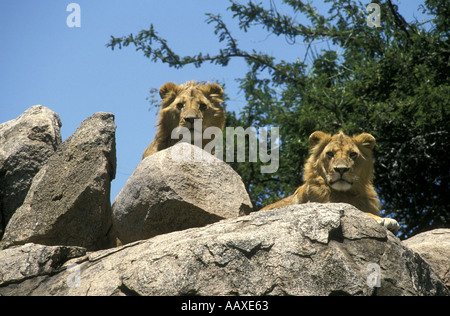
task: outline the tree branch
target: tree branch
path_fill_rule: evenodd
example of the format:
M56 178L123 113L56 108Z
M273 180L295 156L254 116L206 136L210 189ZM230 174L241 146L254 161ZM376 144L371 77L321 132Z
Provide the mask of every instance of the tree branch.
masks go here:
M387 1L391 12L393 15L395 22L404 32L407 36L409 43L410 41L410 34L407 28L408 27L410 27L403 17L399 14L392 3L392 1L390 0Z

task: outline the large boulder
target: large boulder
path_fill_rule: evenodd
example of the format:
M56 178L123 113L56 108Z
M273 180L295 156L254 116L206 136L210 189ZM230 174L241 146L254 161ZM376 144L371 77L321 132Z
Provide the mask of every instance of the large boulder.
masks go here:
M113 218L114 226L120 240L125 243L148 238L161 234L184 229L203 226L223 219L249 214L252 209L252 204L241 178L230 166L199 148L188 143L181 143L150 156L140 163L114 201L113 206Z
M403 241L403 244L417 253L429 264L440 277L450 290L450 229L436 229L430 231L418 234L408 239Z
M27 243L35 243L47 245L64 245L85 247L89 250L100 249L106 247L109 241L106 236L111 226L110 183L115 176L116 160L114 115L107 113L96 113L81 124L74 134L61 144L55 154L50 157L47 163L34 178L23 204L14 214L6 227L0 248L5 248L15 245L21 245Z
M3 231L2 223L6 225L14 213L22 204L29 189L33 178L48 159L56 150L61 143L61 135L60 131L61 123L59 116L48 108L40 105L36 105L31 107L24 113L15 119L4 123L0 125L0 239Z
M221 221L204 227L169 233L115 248L89 253L59 265L59 271L39 277L13 281L0 288L0 295L232 295L449 295L448 290L426 262L418 255L403 245L400 240L370 217L348 204L323 204L311 203L286 207ZM0 268L5 262L3 258L0 251Z

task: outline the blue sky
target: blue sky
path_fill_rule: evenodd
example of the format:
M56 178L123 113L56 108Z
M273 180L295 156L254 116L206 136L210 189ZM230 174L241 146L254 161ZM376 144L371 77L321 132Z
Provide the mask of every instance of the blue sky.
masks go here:
M2 40L0 52L0 123L16 118L32 105L41 104L58 113L62 121L62 136L64 140L72 134L84 119L99 111L111 112L115 115L117 152L117 173L112 185L111 199L116 196L141 160L142 153L154 137L157 111L147 100L150 88L158 88L166 82L182 83L188 80L209 81L218 80L225 83L228 96L227 109L237 112L246 103L235 79L244 77L247 67L243 61L234 60L225 68L207 64L198 69L191 65L179 71L161 63L153 63L132 47L113 51L105 46L111 35L118 37L149 28L152 22L160 36L166 39L173 50L182 55L203 52L215 53L222 47L214 33L214 27L205 23L205 13L221 14L242 48L263 51L285 60L303 58L306 48L301 42L289 46L284 38L278 38L261 30L244 33L237 28L237 22L226 9L230 3L225 0L134 0L130 1L120 0L0 0L0 36ZM416 10L425 1L411 0L393 1L398 4L401 13L408 21L416 17L421 21L424 17ZM70 2L79 3L81 10L81 28L67 27L66 20L70 13L65 10ZM311 1L321 10L325 9L321 1ZM283 13L285 8L276 0L278 10ZM269 7L270 0L260 0ZM304 22L302 16L297 16L298 22Z

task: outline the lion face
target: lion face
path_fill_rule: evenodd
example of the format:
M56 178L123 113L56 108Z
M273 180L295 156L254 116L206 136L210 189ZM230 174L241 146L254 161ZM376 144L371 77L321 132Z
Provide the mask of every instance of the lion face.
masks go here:
M371 182L373 170L372 150L375 144L375 139L369 134L364 133L353 137L349 137L341 132L333 136L320 132L316 132L311 135L309 140L312 148L316 169L327 185L333 190L343 192L351 190L356 187Z
M164 124L168 130L172 130L178 127L185 127L194 132L194 127L197 132L202 132L208 127L214 126L223 129L225 120L225 113L224 108L219 104L222 102L223 92L222 88L216 84L205 84L194 82L188 82L180 86L173 83L166 83L160 89L160 95L162 99L162 107L160 111L161 119L160 124Z
M174 145L181 140L171 137L175 134L184 136L181 141L189 141L195 145L201 143L202 148L213 140L215 135L203 138L204 132L208 127L215 127L223 130L225 123L225 109L221 106L223 94L222 88L216 84L205 84L191 81L180 85L172 83L166 83L161 87L159 92L162 99L158 122L158 130L154 139L144 152L143 159L159 151ZM186 127L190 132L190 137L184 137Z

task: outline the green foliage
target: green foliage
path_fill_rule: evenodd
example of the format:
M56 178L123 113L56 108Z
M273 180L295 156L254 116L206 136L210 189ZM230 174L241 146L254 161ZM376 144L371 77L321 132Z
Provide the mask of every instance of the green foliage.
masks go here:
M229 8L241 29L246 31L254 27L261 27L269 33L284 36L291 42L302 40L308 47L303 63L300 59L291 62L279 61L263 52L241 50L220 15L208 14L207 24L214 24L214 32L225 46L216 55L202 54L181 57L172 51L165 40L159 37L152 26L147 30L121 38L113 37L108 45L112 48L133 45L153 61L162 61L172 67L180 68L190 64L200 67L205 61L226 67L231 58L244 58L249 66L249 73L239 82L247 101L239 116L229 113L227 126L279 126L281 139L280 168L276 174L260 174L258 163L232 163L233 167L241 174L255 206L259 208L292 193L302 182L302 167L308 155L307 137L316 130L334 133L341 130L348 134L368 132L377 138L376 155L375 185L382 201L384 215L396 218L402 225L400 236L404 238L435 227L450 227L449 194L450 165L447 150L450 139L450 40L449 33L450 10L445 0L427 0L421 9L431 17L427 23L406 22L391 0L380 1L382 16L380 28L369 28L366 23L367 13L363 4L350 0L324 0L331 5L327 16L320 15L312 5L299 0L284 0L294 14L304 15L309 21L308 25L297 22L292 16L280 14L273 5L269 8L251 1L244 5L232 0ZM325 39L333 44L332 49L315 52L310 49L312 42ZM309 65L305 64L308 54L312 61Z

